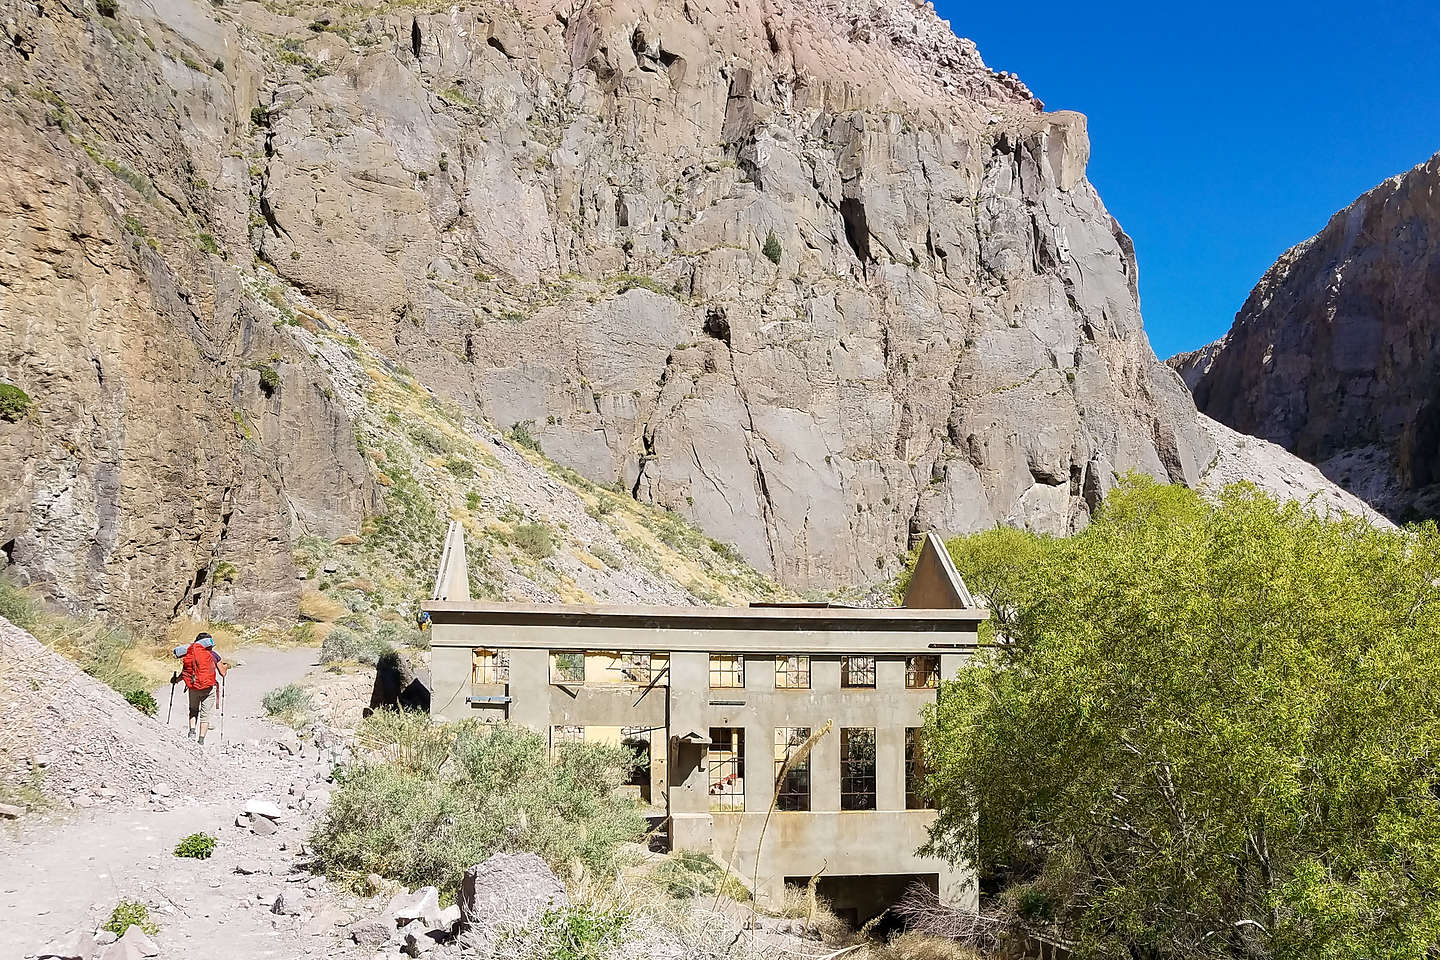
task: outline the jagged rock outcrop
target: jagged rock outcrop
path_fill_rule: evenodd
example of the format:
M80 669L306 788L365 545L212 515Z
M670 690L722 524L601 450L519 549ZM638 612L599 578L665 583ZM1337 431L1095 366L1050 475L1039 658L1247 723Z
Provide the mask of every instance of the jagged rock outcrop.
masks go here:
M294 603L294 574L285 545L305 534L351 534L386 501L353 439L354 421L274 305L301 294L442 395L506 428L521 422L552 457L594 480L680 512L792 586L855 584L894 572L912 533L1013 523L1061 533L1080 526L1119 470L1194 484L1215 452L1178 377L1156 361L1139 322L1134 249L1084 176L1089 147L1083 116L1046 112L1015 77L995 73L926 6L900 0L637 0L404 7L121 1L106 15L87 4L16 8L0 60L7 165L0 183L6 223L0 375L36 398L32 414L0 427L0 540L22 571L68 601L155 614L206 602L218 565L243 557L228 607L241 617Z
M1286 252L1258 283L1223 340L1170 361L1189 382L1201 411L1239 431L1269 440L1315 464L1332 480L1398 521L1440 516L1440 157L1436 157L1374 188L1335 216L1319 234Z

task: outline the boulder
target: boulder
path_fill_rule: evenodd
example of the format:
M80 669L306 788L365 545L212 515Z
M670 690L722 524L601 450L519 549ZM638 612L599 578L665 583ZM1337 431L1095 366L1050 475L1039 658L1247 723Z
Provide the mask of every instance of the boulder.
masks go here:
M367 949L373 950L386 945L395 934L395 925L372 917L368 917L363 920L357 920L345 928L345 934L356 943Z
M94 936L86 931L75 931L54 942L36 955L38 960L94 960L97 948Z
M270 908L272 914L283 916L298 916L301 912L301 905L297 894L282 892L277 895Z
M461 917L460 929L480 954L490 947L500 924L522 926L547 909L568 906L569 901L563 885L543 859L533 853L509 854L499 853L468 869L464 875L458 900Z
M427 886L410 893L403 891L392 898L385 911L385 916L393 927L402 927L417 921L423 925L424 931L440 928L442 924L441 913L438 900L438 889L432 886Z
M253 833L260 836L268 836L274 834L278 829L275 824L271 819L261 816L251 818L250 827Z
M139 926L131 925L118 940L104 948L98 956L98 960L141 960L159 955L159 948L155 943Z
M369 710L385 708L423 711L428 712L430 708L430 691L425 679L417 675L409 660L402 654L393 651L381 656L377 663Z
M245 813L255 817L264 817L276 822L284 819L284 814L280 807L272 801L256 796L247 801L245 807Z

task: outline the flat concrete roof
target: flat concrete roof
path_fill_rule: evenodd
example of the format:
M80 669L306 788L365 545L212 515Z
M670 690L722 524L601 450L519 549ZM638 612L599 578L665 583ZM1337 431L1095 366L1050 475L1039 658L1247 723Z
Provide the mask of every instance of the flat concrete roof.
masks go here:
M731 629L824 629L863 630L868 629L955 630L987 620L989 611L983 608L949 609L891 607L875 608L791 606L753 606L741 607L498 603L431 600L422 605L434 622L534 625L607 626L633 625L658 628L693 629L715 626Z
M975 649L977 625L988 616L984 609L850 608L804 607L686 607L497 603L432 601L424 606L435 625L459 625L487 628L481 645L513 648L584 649L864 655L966 652ZM433 646L476 646L478 637L469 633L449 639L432 632Z

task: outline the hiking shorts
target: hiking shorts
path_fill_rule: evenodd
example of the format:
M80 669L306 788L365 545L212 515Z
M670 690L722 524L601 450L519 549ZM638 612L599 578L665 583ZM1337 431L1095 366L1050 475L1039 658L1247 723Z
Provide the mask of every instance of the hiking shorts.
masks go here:
M189 717L203 723L210 724L212 715L212 705L214 701L215 687L200 690L187 688L189 697Z

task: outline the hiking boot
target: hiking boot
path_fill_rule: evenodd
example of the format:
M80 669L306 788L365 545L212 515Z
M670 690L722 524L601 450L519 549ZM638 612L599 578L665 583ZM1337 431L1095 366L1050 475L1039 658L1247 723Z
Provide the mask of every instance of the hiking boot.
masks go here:
M205 741L205 736L199 736L197 741L198 745L204 746Z
M192 740L197 740L197 731L193 728L188 729L188 738Z

